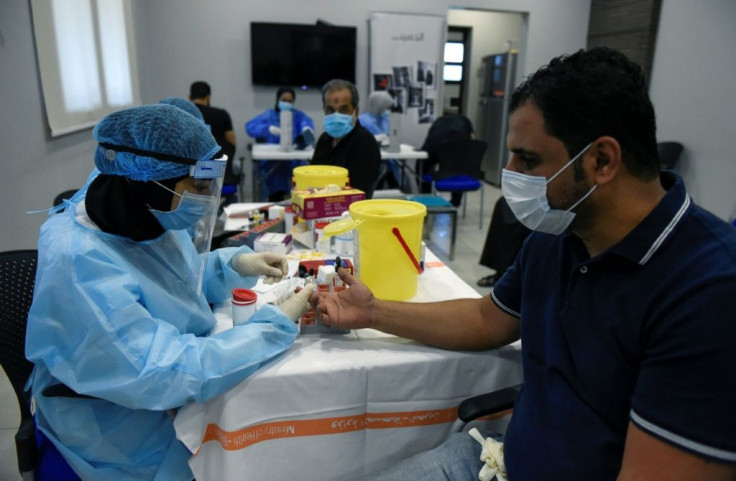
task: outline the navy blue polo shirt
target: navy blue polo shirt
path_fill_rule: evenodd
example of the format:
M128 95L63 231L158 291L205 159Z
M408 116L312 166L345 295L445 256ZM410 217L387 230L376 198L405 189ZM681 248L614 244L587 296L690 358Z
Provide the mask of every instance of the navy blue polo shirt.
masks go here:
M660 177L667 194L654 210L617 245L591 259L579 238L570 232L557 236L535 232L527 239L514 264L492 289L491 298L500 308L520 318L523 347L524 384L505 438L505 463L511 481L558 479L595 481L615 479L620 468L628 423L632 421L641 429L680 448L717 461L736 462L736 238L736 229L694 204L686 192L682 179L669 171Z

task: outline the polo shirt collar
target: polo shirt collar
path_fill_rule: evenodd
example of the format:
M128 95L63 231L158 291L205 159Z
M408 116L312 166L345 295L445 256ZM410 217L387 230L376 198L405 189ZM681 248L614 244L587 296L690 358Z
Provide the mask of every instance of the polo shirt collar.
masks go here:
M649 260L672 234L691 207L692 202L686 191L682 178L673 171L662 171L660 175L660 180L666 193L657 206L621 241L609 249L610 253L626 258L640 265L645 265Z

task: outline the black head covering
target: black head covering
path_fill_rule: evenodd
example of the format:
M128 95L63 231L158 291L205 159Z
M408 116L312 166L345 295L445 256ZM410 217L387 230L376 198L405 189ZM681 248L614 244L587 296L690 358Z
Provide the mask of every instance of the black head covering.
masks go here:
M167 190L151 181L147 182L136 181L120 176L104 174L100 174L93 180L88 189L85 200L86 210L89 217L103 232L124 236L136 241L151 240L161 235L165 231L158 221L149 210L149 208L162 211L170 211L173 194ZM165 179L158 182L173 191L176 184L187 176Z
M277 90L276 97L275 109L278 113L280 110L278 104L280 98L283 93L291 93L295 101L296 97L296 94L293 88L289 87L281 87Z

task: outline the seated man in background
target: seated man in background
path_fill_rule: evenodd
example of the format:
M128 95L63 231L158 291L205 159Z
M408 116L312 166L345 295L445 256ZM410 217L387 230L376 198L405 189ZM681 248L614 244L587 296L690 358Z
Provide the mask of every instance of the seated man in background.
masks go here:
M420 150L428 152L428 158L422 161L422 175L427 174L431 175L437 169L439 162L437 154L440 144L450 141L474 139L475 135L472 123L466 116L459 114L445 114L435 120L427 133L424 143ZM460 206L462 199L463 192L452 192L451 197L451 203L456 207ZM431 192L431 183L422 181L420 191L426 193Z
M354 188L364 191L367 199L372 198L381 163L381 156L378 144L372 134L361 125L358 119L359 113L358 103L359 99L357 90L351 82L334 78L326 83L322 90L323 107L325 115L324 124L325 131L318 140L311 163L340 166L348 170L350 183Z
M289 87L280 87L276 94L276 103L274 108L268 109L244 124L246 133L260 143L279 144L281 139L280 118L281 111L290 111L292 115L292 141L296 144L298 138L307 130L311 130L313 135L314 125L313 120L303 112L293 107L296 97L295 91ZM262 195L272 202L277 202L289 197L291 189L293 168L303 163L295 159L294 161L258 161L258 166L263 184L261 188Z
M67 203L65 211L51 215L41 228L34 296L27 320L26 357L36 365L29 383L35 404L35 421L44 442L50 442L83 480L192 480L187 462L192 454L176 439L171 412L189 401L205 401L226 391L291 346L299 332L293 322L308 309L307 293L294 295L278 308L264 304L247 323L210 335L216 321L209 305L229 299L233 287L252 287L261 275L271 280L279 279L288 272L287 258L271 253L253 253L248 247L209 250L225 160L215 157L221 149L203 122L173 105L156 104L130 108L107 115L92 131L98 145L93 159L96 167L87 184Z
M204 119L205 124L209 126L211 133L222 150L222 153L228 156L227 167L224 179L224 184L239 184L240 178L239 174L236 174L233 168L237 143L230 115L227 110L211 106L211 89L209 84L203 81L194 81L190 87L190 94L189 98L196 106L200 111Z
M349 288L339 293L318 293L316 313L324 324L345 328L371 328L448 349L481 350L499 347L521 338L524 382L502 445L490 438L480 443L466 433L454 434L446 443L367 479L384 480L471 480L492 478L520 481L561 480L619 480L731 481L736 479L736 372L733 368L733 347L736 343L736 229L693 203L681 178L674 171L661 172L657 149L655 116L642 69L622 54L603 47L553 59L520 85L512 95L507 143L512 155L502 174L502 190L512 212L532 233L509 268L486 297L424 304L376 300L368 288L342 269L338 272Z

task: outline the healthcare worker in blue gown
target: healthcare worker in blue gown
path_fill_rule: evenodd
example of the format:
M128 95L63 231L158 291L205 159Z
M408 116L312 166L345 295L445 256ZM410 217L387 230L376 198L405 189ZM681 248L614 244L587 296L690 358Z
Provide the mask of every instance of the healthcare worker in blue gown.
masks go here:
M308 129L314 138L314 121L303 112L293 107L296 97L295 91L288 87L280 87L276 94L276 103L274 107L265 111L252 119L245 124L245 132L259 143L279 144L281 135L280 122L280 111L285 110L292 112L292 139L293 145L297 145L297 139ZM258 166L263 184L260 189L262 198L257 200L279 201L287 198L291 188L293 168L307 163L297 160L292 161L260 161Z
M175 436L172 412L189 401L202 402L228 390L290 347L298 334L295 320L307 311L310 289L304 289L276 307L266 304L247 323L209 336L216 322L209 304L228 300L233 287L252 287L262 275L267 282L277 280L287 273L286 258L268 253L255 253L244 247L208 251L226 159L217 158L219 147L205 125L191 115L172 105L157 104L135 107L110 114L97 125L92 133L98 144L93 158L99 173L42 226L38 249L38 265L33 303L28 316L26 355L36 365L30 383L36 408L35 417L38 428L83 480L192 480L187 462L191 454Z
M375 136L380 145L388 145L390 130L390 115L394 100L392 96L386 91L373 91L368 97L368 105L364 112L360 114L359 119L361 125ZM377 183L377 188L385 188L383 187L395 188L400 187L399 181L402 177L401 165L394 159L387 159L382 162L381 169Z

